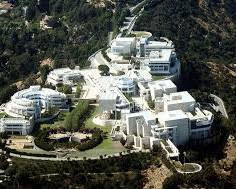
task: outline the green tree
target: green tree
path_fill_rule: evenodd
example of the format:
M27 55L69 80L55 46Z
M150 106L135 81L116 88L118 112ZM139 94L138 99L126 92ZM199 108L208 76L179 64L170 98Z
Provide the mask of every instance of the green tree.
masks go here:
M106 65L99 65L98 68L100 72L101 70L101 75L108 75L110 70L108 66Z

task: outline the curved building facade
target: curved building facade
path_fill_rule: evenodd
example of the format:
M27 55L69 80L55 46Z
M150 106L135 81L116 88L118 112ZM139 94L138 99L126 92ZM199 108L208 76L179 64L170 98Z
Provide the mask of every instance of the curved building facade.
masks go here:
M135 85L134 80L129 78L123 77L118 80L118 84L117 85L120 91L126 94L133 95L135 94Z
M16 93L11 97L11 101L6 104L6 107L5 112L11 116L14 117L28 117L35 116L36 119L39 119L41 116L41 110L43 109L48 110L48 108L53 107L61 108L65 108L66 106L67 99L65 94L56 91L51 89L45 88L41 88L41 86L31 86L30 88L20 91Z

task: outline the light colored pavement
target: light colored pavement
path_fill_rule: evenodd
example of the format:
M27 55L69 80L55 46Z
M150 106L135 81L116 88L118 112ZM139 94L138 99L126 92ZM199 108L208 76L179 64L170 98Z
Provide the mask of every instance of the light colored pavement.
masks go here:
M228 114L225 107L223 100L219 97L213 94L210 94L210 97L214 98L214 100L217 104L218 102L219 107L218 105L219 109L220 113L221 112L224 117L228 119Z
M111 44L113 37L113 32L109 32L108 41L108 46L111 46Z
M132 14L135 10L137 8L142 5L144 5L147 0L143 0L143 1L134 6L129 8L129 9Z
M38 160L55 161L73 161L86 160L83 158L62 158L56 157L58 158L50 157L40 157L32 156L22 155L11 153L10 152L10 156L13 157L25 159ZM103 160L104 159L111 157L119 157L120 155L120 153L116 153L111 155L105 156L103 156ZM140 151L138 150L132 150L129 152L122 152L122 155L126 155L130 153L136 153ZM86 157L86 159L96 160L97 159L101 159L101 157L99 156L95 157ZM142 152L148 153L151 151L149 150L142 150Z

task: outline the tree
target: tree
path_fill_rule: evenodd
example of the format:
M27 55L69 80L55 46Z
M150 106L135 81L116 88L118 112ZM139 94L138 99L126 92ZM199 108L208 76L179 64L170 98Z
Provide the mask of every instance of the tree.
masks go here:
M100 72L101 70L101 75L108 75L109 74L109 70L110 70L108 66L106 65L99 65L98 68Z
M41 75L42 83L44 84L47 78L47 76L49 73L51 69L50 68L48 65L42 65L44 66L40 66L39 70Z
M75 97L78 98L80 97L82 91L82 87L79 83L76 88L76 90Z

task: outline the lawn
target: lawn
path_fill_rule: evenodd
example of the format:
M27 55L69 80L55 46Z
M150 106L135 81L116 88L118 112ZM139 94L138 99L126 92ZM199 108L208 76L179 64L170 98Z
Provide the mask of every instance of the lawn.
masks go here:
M152 80L154 80L154 81L163 79L167 76L159 75L152 75Z
M178 161L173 161L173 163L176 169L180 171L187 172L191 172L196 170L196 169L192 164L188 164L187 162L187 164L183 164Z
M93 119L99 112L99 108L96 106L91 106L91 110L90 114L86 120L84 124L85 128L99 128L105 132L106 134L107 132L107 138L104 139L101 144L100 144L94 148L83 152L78 151L70 154L69 157L96 157L102 155L110 155L124 151L126 151L126 150L121 144L119 141L112 141L112 139L110 136L110 134L112 126L100 126L93 123Z
M7 114L4 112L0 112L0 119L5 117L5 118L9 117L8 114Z
M62 112L64 113L60 113L58 117L53 121L49 123L47 123L41 124L41 129L46 128L55 128L64 127L64 121L68 113L69 115L69 112L68 112Z
M68 153L66 157L76 157L80 158L87 157L87 158L92 157L97 157L101 155L110 155L121 152L126 150L121 144L119 141L112 141L112 139L110 136L110 134L112 126L103 126L97 125L93 123L93 119L99 112L99 108L98 106L90 105L90 112L85 119L84 123L84 127L87 128L100 128L105 134L106 132L106 136L103 140L102 143L92 149L91 149L84 151L77 151ZM48 127L53 128L64 126L64 120L66 116L69 113L63 113L59 115L59 117L53 122L55 123L47 124L42 124L41 127L42 128Z
M105 126L95 125L97 124L93 123L93 119L97 114L98 116L99 110L100 109L96 106L91 105L90 108L91 106L91 111L89 116L84 123L86 129L87 128L101 128L99 129L103 130L103 132L110 134L111 130L112 127L110 126Z

